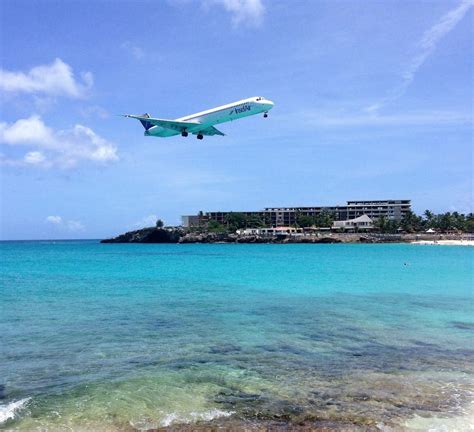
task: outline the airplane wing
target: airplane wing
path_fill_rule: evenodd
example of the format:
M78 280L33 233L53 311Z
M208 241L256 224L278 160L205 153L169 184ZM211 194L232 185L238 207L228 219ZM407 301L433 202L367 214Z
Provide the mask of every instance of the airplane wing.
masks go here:
M198 132L192 132L195 134L200 133L203 135L211 136L215 135L219 135L224 136L226 135L213 126L210 126L205 129L201 130Z
M200 129L199 127L202 123L191 121L182 121L163 119L151 118L148 114L140 115L133 115L125 114L124 117L138 119L147 130L154 126L158 126L180 132L186 131L195 135L200 134L209 136L218 135L224 136L226 135L213 126L209 126L204 129Z
M199 122L181 121L170 120L166 119L158 119L149 117L145 115L139 116L141 115L129 115L125 115L125 117L137 119L143 122L150 124L154 126L160 126L164 128L171 129L180 132L184 130L193 128L199 125Z

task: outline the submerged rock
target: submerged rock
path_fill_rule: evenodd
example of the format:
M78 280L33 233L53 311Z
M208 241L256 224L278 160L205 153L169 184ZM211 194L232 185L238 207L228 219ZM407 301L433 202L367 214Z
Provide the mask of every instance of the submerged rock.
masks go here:
M209 352L212 354L234 354L241 351L241 347L233 344L228 343L226 344L218 345L210 347Z
M458 329L467 330L474 330L474 323L470 322L454 321L450 324L454 327Z

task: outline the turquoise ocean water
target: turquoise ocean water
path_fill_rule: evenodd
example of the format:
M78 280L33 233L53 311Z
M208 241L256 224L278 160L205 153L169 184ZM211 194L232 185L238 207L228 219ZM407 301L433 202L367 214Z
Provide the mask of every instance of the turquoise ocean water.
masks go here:
M191 425L223 425L232 429L270 425L324 425L333 429L366 430L470 430L474 384L473 248L465 247L403 245L232 245L220 244L162 245L100 244L96 241L62 242L0 242L0 427L9 430L67 430L128 431Z

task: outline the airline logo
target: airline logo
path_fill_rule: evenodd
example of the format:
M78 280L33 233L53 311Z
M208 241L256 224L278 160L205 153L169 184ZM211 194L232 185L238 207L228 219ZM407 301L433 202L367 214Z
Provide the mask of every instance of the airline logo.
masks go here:
M243 113L244 112L252 110L249 104L245 104L243 105L242 105L233 109L229 114L230 115L231 115L235 112L237 114Z

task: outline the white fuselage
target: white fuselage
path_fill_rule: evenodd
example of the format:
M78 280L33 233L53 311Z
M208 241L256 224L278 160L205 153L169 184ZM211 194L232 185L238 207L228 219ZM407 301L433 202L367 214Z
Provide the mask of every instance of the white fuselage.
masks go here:
M249 116L267 112L273 107L274 103L263 97L252 97L204 111L189 115L176 119L176 121L182 121L197 122L196 126L188 127L186 132L195 133L208 127ZM146 131L145 135L151 136L164 137L176 135L180 134L180 132L158 126L154 126Z

